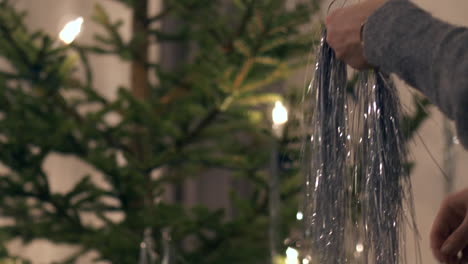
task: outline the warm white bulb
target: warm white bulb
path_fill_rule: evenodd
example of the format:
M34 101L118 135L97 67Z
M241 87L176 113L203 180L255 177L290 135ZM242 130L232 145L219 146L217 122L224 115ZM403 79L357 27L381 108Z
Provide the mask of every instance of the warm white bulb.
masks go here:
M84 21L83 17L78 17L78 18L74 20L67 23L61 31L59 35L59 37L66 45L70 44L74 41L81 31L81 28Z
M286 264L298 264L299 262L298 258L299 254L297 250L293 248L289 247L288 247L286 251Z
M298 220L302 220L303 218L303 213L299 211L298 213L297 211L296 218Z
M307 259L305 257L302 261L302 264L308 264L311 262Z
M288 120L288 111L280 101L275 102L275 106L272 112L272 116L273 122L275 125L281 125L287 122Z
M363 252L364 248L363 244L362 243L358 243L356 246L356 252L361 253Z

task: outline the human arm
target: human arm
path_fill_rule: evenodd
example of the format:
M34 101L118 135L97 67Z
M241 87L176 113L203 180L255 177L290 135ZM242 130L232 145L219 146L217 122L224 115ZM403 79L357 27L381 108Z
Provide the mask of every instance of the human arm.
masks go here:
M407 0L368 0L357 5L337 10L327 18L328 40L330 44L340 58L357 68L364 68L368 65L372 65L387 73L394 73L411 85L422 92L450 118L455 120L459 138L464 147L468 149L468 29L451 25L434 18L429 14ZM356 39L360 39L360 25L365 22L362 33L364 49L350 48L356 45ZM343 30L351 27L355 30Z

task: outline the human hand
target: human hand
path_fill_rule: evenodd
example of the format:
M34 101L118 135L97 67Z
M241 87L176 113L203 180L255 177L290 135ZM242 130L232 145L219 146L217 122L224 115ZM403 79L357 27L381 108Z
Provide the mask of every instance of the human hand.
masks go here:
M371 67L364 56L361 35L361 30L362 26L370 15L377 9L384 4L387 0L369 0L347 7L338 9L333 12L327 17L325 22L327 30L327 42L335 52L337 58L348 64L352 67L359 70Z
M438 261L451 264L460 263L468 263L468 188L457 193L451 195L446 198L442 204L433 225L430 237L432 250L434 255ZM462 258L457 257L460 251L462 254Z

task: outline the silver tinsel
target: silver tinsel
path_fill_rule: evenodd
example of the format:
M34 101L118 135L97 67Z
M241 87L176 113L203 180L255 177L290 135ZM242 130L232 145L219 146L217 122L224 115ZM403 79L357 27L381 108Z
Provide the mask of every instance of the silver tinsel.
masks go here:
M153 234L152 229L149 227L144 230L144 235L143 239L140 244L140 252L139 257L138 264L154 264L158 263L165 264L169 264L173 263L173 250L171 244L172 239L170 233L170 229L166 228L162 229L161 237L161 241L160 246L161 244L162 257L157 253L155 249L156 245L155 241L153 238Z
M144 231L144 236L142 241L140 244L140 252L138 264L156 264L157 258L158 260L158 255L155 250L155 242L152 236L152 229L147 227Z
M360 175L356 175L361 186L358 188L364 192L360 197L362 201L362 215L365 233L366 255L371 263L379 264L392 263L400 263L404 259L402 239L403 215L403 203L405 199L406 188L410 186L410 182L408 174L404 167L406 163L406 151L400 129L399 118L400 120L399 104L396 89L389 79L385 77L380 73L372 73L362 77L358 89L362 95L358 96L362 105L359 118L363 125L362 136L359 140L359 147L357 148L358 158L355 163L355 171L360 171Z
M307 134L312 134L306 140L304 147L303 166L306 177L306 206L305 210L306 235L314 261L323 264L345 263L345 234L347 199L345 191L347 186L347 174L346 161L348 154L347 146L346 107L346 66L341 62L337 61L331 48L325 42L323 38L317 59L315 77L307 91L304 111L306 115L304 119Z
M307 137L303 145L303 169L305 176L305 233L306 255L315 263L325 264L358 263L392 264L406 263L404 248L404 220L408 218L410 226L416 231L414 223L410 181L405 165L407 165L405 143L400 132L400 107L396 89L389 78L376 71L359 74L355 87L348 87L346 67L342 62L336 60L333 52L323 37L317 57L315 76L304 96L304 126Z
M445 179L444 190L445 194L449 194L453 192L456 175L456 157L455 146L458 140L454 132L448 119L444 118L443 123L443 130L442 132L444 136L444 144L443 159L442 168L446 175Z

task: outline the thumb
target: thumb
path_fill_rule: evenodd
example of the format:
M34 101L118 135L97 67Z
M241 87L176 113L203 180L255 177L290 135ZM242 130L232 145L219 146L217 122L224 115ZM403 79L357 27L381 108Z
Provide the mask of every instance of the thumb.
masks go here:
M467 218L466 215L464 220L458 228L448 237L446 241L443 245L441 249L442 253L448 256L453 256L458 254L468 243L468 216Z

